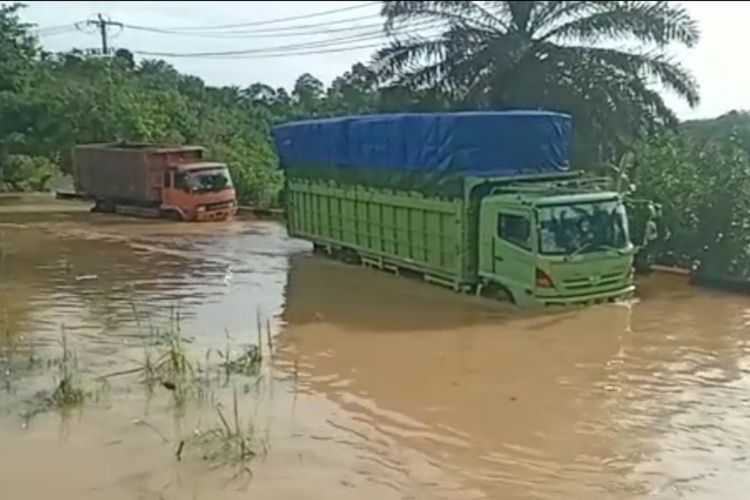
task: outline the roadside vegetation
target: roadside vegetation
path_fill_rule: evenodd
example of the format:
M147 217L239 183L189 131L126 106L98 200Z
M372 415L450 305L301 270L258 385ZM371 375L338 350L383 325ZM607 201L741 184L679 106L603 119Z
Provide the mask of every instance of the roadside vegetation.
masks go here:
M283 121L354 113L538 107L568 112L574 117L574 168L600 172L619 166L637 196L652 198L663 205L667 239L659 242L659 260L687 265L696 260L709 261L721 271L748 272L747 243L750 225L747 209L750 118L742 111L713 120L680 124L659 93L668 89L692 106L699 102L699 89L692 75L668 54L668 47L696 45L700 28L679 4L664 2L446 2L394 1L382 4L384 30L442 22L443 32L434 37L394 36L390 44L327 84L305 72L289 90L255 82L229 87L212 87L197 77L181 73L164 60L136 59L124 48L106 57L75 51L51 54L43 50L18 5L0 6L0 190L44 190L70 169L69 149L76 143L125 140L199 144L207 147L210 155L230 166L242 203L265 206L278 204L282 180L270 135L270 126Z

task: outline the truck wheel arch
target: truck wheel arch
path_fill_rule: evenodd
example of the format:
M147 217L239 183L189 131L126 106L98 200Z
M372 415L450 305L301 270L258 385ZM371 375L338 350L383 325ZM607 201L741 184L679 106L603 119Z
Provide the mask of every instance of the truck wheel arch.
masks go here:
M162 217L174 221L182 221L187 220L184 213L178 208L174 207L163 209L161 211Z
M482 296L501 302L504 302L512 304L516 304L516 300L512 292L508 288L501 284L496 282L491 282L483 284L481 291Z
M111 200L103 199L95 199L95 205L91 208L91 212L98 213L116 213L116 207L115 203Z

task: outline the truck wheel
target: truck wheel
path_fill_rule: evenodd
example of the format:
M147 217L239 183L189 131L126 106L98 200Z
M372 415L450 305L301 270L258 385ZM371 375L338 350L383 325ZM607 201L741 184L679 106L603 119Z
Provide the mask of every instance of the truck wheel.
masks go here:
M361 259L359 255L354 251L347 248L343 248L336 251L335 256L337 259L347 264L357 265L361 264Z
M161 216L166 219L173 221L181 221L183 220L182 216L178 211L174 210L167 210L162 212Z
M501 285L494 283L485 285L482 289L482 296L501 302L507 302L505 303L515 304L515 300L512 293L508 289Z
M313 253L319 255L328 255L328 252L326 248L322 245L315 243L313 245Z
M94 206L90 211L97 213L113 213L116 211L116 207L114 203L110 201L104 200L96 200Z

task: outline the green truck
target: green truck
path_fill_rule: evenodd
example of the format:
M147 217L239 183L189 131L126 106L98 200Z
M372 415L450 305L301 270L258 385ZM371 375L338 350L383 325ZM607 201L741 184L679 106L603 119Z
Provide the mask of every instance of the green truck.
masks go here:
M289 235L311 241L317 250L342 259L421 278L462 292L479 294L523 305L562 305L605 301L628 297L633 291L633 262L636 249L629 239L627 212L621 194L569 170L570 116L542 111L509 111L499 112L428 113L355 116L288 123L274 128L273 133L285 179L284 195Z

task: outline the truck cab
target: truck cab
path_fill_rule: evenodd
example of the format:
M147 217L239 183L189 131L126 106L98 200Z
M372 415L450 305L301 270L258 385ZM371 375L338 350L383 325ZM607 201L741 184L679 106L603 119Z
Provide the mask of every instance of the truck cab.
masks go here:
M634 289L633 280L633 262L635 251L629 236L626 210L621 194L612 191L573 192L550 189L528 190L508 188L496 190L481 200L479 223L479 262L478 271L483 293L524 305L561 305L602 301L630 295Z
M226 165L214 162L179 163L165 170L162 182L162 201L161 210L183 220L199 221L208 220L222 220L232 217L237 211L235 190L233 186L231 176Z

